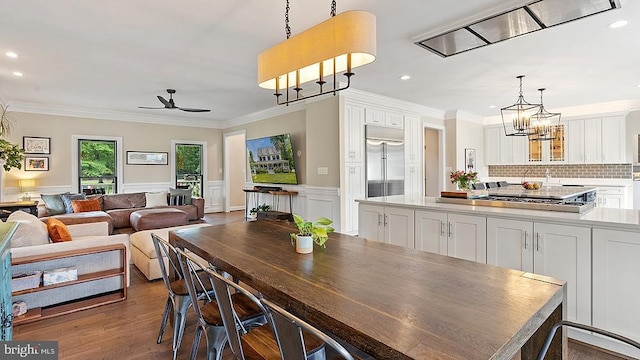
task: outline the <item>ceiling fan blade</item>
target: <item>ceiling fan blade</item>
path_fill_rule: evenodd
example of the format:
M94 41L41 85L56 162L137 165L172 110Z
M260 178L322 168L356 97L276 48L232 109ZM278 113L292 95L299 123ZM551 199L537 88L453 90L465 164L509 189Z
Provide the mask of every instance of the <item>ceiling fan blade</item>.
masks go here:
M152 107L140 106L137 108L146 109L166 109L166 107Z
M173 107L171 103L161 96L157 96L158 100L164 104L166 108L171 108Z
M187 108L183 108L179 107L178 109L183 110L181 111L192 112L209 112L212 110L208 109L201 109Z

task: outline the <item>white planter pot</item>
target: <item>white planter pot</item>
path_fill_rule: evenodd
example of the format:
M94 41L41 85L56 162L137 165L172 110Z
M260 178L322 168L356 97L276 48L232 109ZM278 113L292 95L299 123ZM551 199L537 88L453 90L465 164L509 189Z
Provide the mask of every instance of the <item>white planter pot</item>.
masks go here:
M310 236L303 236L297 235L296 238L296 252L298 253L305 254L312 253L313 251L313 238Z

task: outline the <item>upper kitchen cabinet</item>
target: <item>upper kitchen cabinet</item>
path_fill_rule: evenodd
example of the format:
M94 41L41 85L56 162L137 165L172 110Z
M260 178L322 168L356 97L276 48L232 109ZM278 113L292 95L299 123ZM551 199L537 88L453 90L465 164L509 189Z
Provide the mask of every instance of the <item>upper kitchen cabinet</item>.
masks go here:
M593 118L567 121L568 132L567 137L568 158L570 163L626 163L625 156L625 116L610 116L612 117Z
M345 152L344 154L346 162L350 162L359 163L364 162L364 128L365 108L362 106L349 104L345 104L345 132L347 136L345 136Z
M484 132L485 164L490 165L501 165L500 148L500 135L504 136L504 132L503 132L501 127L485 127Z
M539 140L534 136L528 137L528 162L534 164L538 163L543 164L562 163L566 162L565 149L565 125L558 125L555 131L555 136L550 140Z
M366 124L372 124L396 128L403 128L403 114L393 111L367 107L365 113L366 116L365 119Z

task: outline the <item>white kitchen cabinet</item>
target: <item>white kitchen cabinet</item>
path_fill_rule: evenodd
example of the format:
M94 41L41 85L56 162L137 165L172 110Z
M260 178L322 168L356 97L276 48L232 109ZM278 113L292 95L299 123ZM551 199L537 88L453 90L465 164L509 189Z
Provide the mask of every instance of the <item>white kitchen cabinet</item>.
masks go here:
M640 341L640 302L640 287L638 283L640 267L640 233L605 229L593 228L593 325L600 328L628 337L636 341ZM593 342L597 345L638 358L640 358L640 350L634 350L615 342L600 338L596 338Z
M483 263L486 263L486 218L482 216L475 216L438 212L440 211L430 211L420 210L415 212L415 245L416 249Z
M364 163L364 143L365 139L364 130L364 118L365 110L363 106L347 104L345 104L345 154L344 152L345 162Z
M631 208L630 201L627 201L626 187L598 186L598 189L596 193L596 206L606 208L618 208L616 209Z
M518 220L500 219L487 217L487 263L490 264L544 275L567 281L567 319L586 324L591 324L591 229L587 227L570 226Z
M566 138L567 152L568 163L585 163L585 122L582 120L576 120L574 121L570 121L566 122L567 134Z
M626 156L625 151L625 116L616 116L612 117L602 117L602 126L601 139L602 143L601 147L602 155L602 163L626 163L631 161L625 161Z
M410 163L420 163L422 158L422 154L424 151L422 144L423 135L424 131L419 117L411 116L404 116L405 158L405 162Z
M393 111L370 107L367 107L365 111L365 123L368 124L397 128L403 128L403 114Z
M405 163L405 176L404 195L411 198L415 198L422 197L423 191L423 183L422 168L420 164L414 163Z
M359 204L359 236L368 239L403 246L412 249L414 248L414 210L397 207L381 206L366 204Z
M627 163L625 151L625 116L610 116L612 117L595 118L580 120L572 120L567 122L569 129L568 137L569 159L570 163Z
M503 131L501 127L486 127L484 130L485 165L498 165L501 163L500 142L500 136L505 136Z
M602 160L602 139L601 135L602 127L602 122L601 118L595 118L591 119L584 119L584 130L585 154L584 158L586 163L600 163Z
M346 187L350 190L344 194L344 202L345 214L341 229L341 233L352 234L357 234L358 228L358 204L355 200L365 198L365 186L366 182L364 172L364 163L347 163L344 168L345 187Z

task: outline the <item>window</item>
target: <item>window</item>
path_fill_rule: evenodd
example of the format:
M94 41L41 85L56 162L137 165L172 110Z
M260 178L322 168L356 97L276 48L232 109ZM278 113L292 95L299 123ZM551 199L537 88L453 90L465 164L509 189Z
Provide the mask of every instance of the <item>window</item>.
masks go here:
M117 161L118 154L117 149L117 142L113 140L78 139L78 183L79 192L87 194L115 194L118 190L117 186L118 182Z
M193 144L175 143L175 180L176 188L185 189L192 189L193 196L202 197L203 181L203 146L200 144Z

